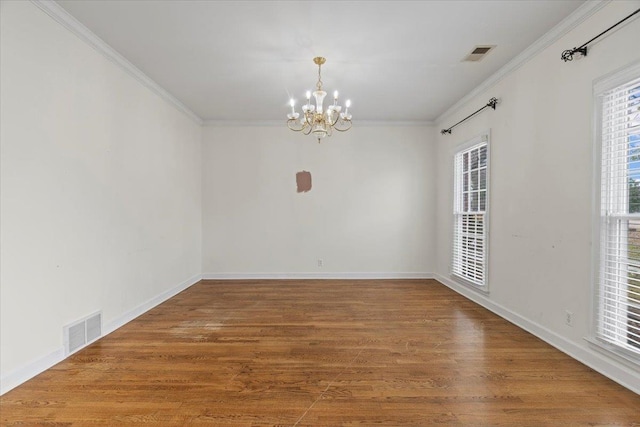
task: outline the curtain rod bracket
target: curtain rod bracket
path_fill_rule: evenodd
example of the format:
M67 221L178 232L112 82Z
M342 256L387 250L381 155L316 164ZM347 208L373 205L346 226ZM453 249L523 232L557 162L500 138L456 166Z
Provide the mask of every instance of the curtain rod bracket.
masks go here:
M638 9L623 19L619 21L610 27L577 48L575 47L572 49L564 50L561 55L561 59L565 62L572 61L574 54L579 53L583 56L587 56L587 45L613 29L614 28L621 24L640 12L640 9Z
M562 52L561 59L565 62L574 60L573 59L573 55L577 53L579 53L583 56L587 56L587 46L583 46L585 47L569 49Z

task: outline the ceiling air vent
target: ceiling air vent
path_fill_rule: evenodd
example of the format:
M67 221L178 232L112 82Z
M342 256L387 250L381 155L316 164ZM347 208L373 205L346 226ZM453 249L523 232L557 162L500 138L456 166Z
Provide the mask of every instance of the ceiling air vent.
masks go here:
M496 47L496 45L483 45L481 46L476 46L471 52L471 53L464 58L463 61L477 62L484 58L488 53Z

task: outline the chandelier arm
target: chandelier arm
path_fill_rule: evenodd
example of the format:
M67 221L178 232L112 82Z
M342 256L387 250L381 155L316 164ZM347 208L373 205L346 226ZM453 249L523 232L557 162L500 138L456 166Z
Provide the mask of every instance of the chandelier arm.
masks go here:
M307 129L305 130L303 127L303 131L302 129L304 135L309 135L311 133L312 127L310 126L305 128Z
M335 127L335 131L336 130L340 132L345 132L352 128L352 121L350 120L344 120L340 123L345 122L349 124L349 126L347 128L341 129L339 127Z
M292 124L297 122L297 119L290 119L288 120L287 121L287 125L290 130L298 132L302 131L304 128L304 126L300 127L299 129L294 127L292 127Z

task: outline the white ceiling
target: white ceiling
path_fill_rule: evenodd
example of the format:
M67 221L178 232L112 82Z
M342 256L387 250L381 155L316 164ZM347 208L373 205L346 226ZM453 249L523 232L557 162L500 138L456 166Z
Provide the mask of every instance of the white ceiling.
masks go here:
M330 94L336 88L344 99L351 98L354 120L383 121L432 121L580 6L583 0L417 1L123 1L117 0L93 1L59 0L58 4L171 94L204 120L241 122L285 120L290 96L301 101L306 90L314 87L317 77L317 66L311 61L314 56L324 56L328 59L322 70L324 87ZM475 45L498 45L479 63L461 62Z

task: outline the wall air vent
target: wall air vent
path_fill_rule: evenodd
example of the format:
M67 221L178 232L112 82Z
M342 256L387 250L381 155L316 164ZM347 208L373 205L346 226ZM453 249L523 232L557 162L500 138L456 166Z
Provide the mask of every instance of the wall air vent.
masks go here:
M63 327L63 331L65 355L69 355L91 343L101 337L102 333L102 315L100 311Z
M471 53L464 58L463 61L477 62L484 58L488 53L496 47L496 45L483 45L479 46L475 46Z

